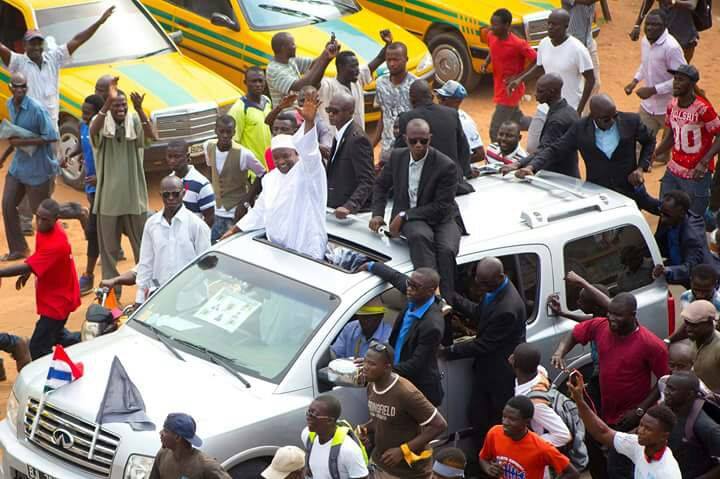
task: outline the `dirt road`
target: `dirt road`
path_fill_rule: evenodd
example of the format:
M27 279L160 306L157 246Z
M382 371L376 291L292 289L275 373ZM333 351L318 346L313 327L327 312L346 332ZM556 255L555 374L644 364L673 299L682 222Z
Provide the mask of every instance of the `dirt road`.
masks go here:
M613 23L602 25L602 33L598 39L601 63L601 90L613 96L621 110L634 111L638 109L639 101L635 96L627 97L623 91L623 86L630 81L639 61L640 45L628 39L627 33L632 27L640 2L636 0L625 1L609 0L614 19ZM34 297L35 292L31 280L23 291L14 290L14 281L5 280L0 289L0 331L8 331L25 336L31 335L36 319ZM713 43L720 41L720 34L715 30L703 33L694 61L702 74L701 87L705 89L710 99L720 106L720 84L712 81L719 77L720 64L713 62ZM463 106L476 120L486 141L490 117L493 110L491 78L486 78ZM83 232L77 222L69 222L66 230L71 240L78 271L84 270L86 245ZM5 415L5 402L15 376L14 362L3 353L9 381L0 384L0 417ZM62 201L85 201L84 195L59 183L56 192L56 198ZM162 205L157 191L161 175L151 175L148 179L151 192L150 204L157 209ZM87 296L83 301L83 306L71 316L68 326L75 331L79 328L91 297ZM659 188L658 180L662 174L662 169L656 169L646 179L650 192L656 195ZM0 253L8 252L3 227L0 223ZM534 103L525 103L522 108L528 114L535 110ZM0 190L3 189L7 165L0 174ZM119 270L124 271L131 267L131 260L120 264ZM131 249L126 244L125 251L131 256ZM125 298L131 297L132 291L127 291ZM0 152L6 146L0 142ZM99 278L100 272L98 267L95 274Z

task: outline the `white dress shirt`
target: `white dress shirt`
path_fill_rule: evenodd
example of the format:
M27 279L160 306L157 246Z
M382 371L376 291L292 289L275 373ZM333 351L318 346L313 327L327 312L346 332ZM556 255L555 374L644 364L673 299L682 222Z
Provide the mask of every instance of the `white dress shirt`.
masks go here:
M196 257L210 247L210 230L206 223L182 205L169 224L163 216L163 211L157 212L146 222L143 233L136 279L137 288L136 302L141 303L145 301L148 291L157 286L155 282L162 285Z
M262 178L262 190L253 208L236 224L241 231L251 231L265 228L268 239L272 242L320 260L324 259L327 243L326 218L327 190L327 178L319 148L316 127L304 134L304 123L292 137L299 156L298 162L285 175L275 168Z
M59 69L70 61L71 57L66 44L52 48L46 48L42 55L42 67L40 67L25 54L19 54L12 52L8 69L10 73L20 73L25 76L28 86L27 95L41 103L47 110L56 126L59 118Z
M652 44L644 36L641 43L641 63L633 79L649 87L655 87L657 94L641 101L641 107L648 113L654 115L665 115L668 104L672 98L672 89L673 75L666 70L676 70L681 65L686 63L683 51L676 39L666 29L660 37Z
M429 152L429 147L422 159L415 161L410 152L408 183L408 192L410 208L415 208L417 205L419 186L425 161Z
M567 445L572 438L566 425L560 416L548 405L533 401L535 409L531 425L532 430L544 440L557 447L561 447ZM547 371L541 366L539 366L537 375L531 380L523 384L519 384L515 380L515 395L528 396L534 387L542 380L547 378Z

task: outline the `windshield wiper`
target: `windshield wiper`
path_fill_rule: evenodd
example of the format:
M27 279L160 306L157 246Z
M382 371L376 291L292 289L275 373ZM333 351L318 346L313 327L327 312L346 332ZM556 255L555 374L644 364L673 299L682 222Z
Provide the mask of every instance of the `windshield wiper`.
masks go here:
M290 16L294 16L302 18L314 19L314 23L318 23L326 21L326 19L318 16L309 14L305 12L300 11L284 7L281 7L273 5L262 4L257 7L268 10L285 14Z
M232 359L203 347L191 342L177 338L173 338L180 343L197 350L203 353L209 361L224 368L227 371L239 380L247 388L251 388L251 384L228 363L233 363Z
M159 54L159 53L172 49L168 46L167 46L160 49L141 55L136 58L138 59L142 59Z
M182 361L186 361L172 345L171 340L172 338L158 328L148 323L134 319L134 323L142 325L148 329L152 332L154 337L160 342L177 358Z

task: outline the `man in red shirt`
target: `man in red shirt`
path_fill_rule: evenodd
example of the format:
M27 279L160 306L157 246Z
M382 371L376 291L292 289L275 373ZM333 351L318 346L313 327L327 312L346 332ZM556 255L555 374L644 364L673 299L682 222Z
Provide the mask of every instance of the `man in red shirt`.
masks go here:
M509 10L502 8L495 11L491 18L491 30L488 34L487 42L489 46L489 54L482 68L484 73L492 62L494 85L494 101L496 108L493 114L489 131L491 142L496 142L499 128L506 121L513 121L519 124L523 130L527 129L530 119L525 117L518 105L525 92L525 86L522 82L516 89L510 92L506 84L523 72L528 64L532 64L536 61L537 55L528 42L511 33L512 15Z
M26 259L25 263L0 269L0 278L17 276L16 289L22 288L33 273L36 277L36 306L39 317L29 344L30 353L33 360L52 352L52 347L59 342L65 346L77 342L64 327L70 313L76 310L81 303L76 270L69 241L62 227L57 221L60 207L54 199L46 199L39 206L36 213L37 231L35 253Z
M658 378L669 373L667 348L663 341L646 328L638 324L637 315L637 303L635 297L629 293L620 293L608 303L608 318L596 318L577 324L573 329L560 343L550 362L558 369L565 369L564 356L578 344L586 344L591 341L595 341L598 356L602 419L613 429L625 432L637 427L648 406L645 402L652 388L652 375ZM612 450L608 454L608 474L604 477L629 477L626 472L632 469L632 463Z
M708 193L711 189L712 175L715 169L714 157L720 150L720 120L713 107L707 99L700 95L696 85L700 78L698 70L693 65L680 65L676 70L668 71L673 74L673 98L667 106L666 125L670 132L655 150L655 156L660 156L672 148L671 158L661 182L660 196L664 197L666 193L675 190L681 190L688 194L691 200L691 211L703 217L709 205L711 211L706 216L706 221L714 225L714 214L720 206L720 185L712 185L713 197L708 206Z

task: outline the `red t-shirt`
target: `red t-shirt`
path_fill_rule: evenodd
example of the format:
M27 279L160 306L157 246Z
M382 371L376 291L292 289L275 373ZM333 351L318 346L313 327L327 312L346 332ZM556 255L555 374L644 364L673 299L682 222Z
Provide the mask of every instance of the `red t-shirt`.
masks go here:
M673 98L668 105L665 122L667 127L672 129L674 141L671 161L667 164L667 169L677 176L683 178L691 178L693 169L704 156L710 148L716 135L720 134L720 120L712 105L705 99L698 96L694 102L687 108L679 107L677 98ZM715 165L715 159L711 158L708 171L713 172Z
M568 458L534 432L530 431L518 442L505 435L502 425L496 425L489 430L479 456L482 460L491 461L496 460L503 471L502 479L543 479L545 467L550 466L559 475L567 468L570 462Z
M619 336L611 332L607 318L595 318L576 325L573 330L573 337L578 343L585 344L593 340L597 347L600 376L600 383L603 419L610 425L616 424L627 411L635 409L647 397L651 390L651 374L659 378L669 373L667 348L664 342L643 326L639 326L634 332L627 336Z
M37 314L56 320L65 320L71 312L75 311L81 304L78 279L69 241L61 225L58 222L48 234L37 231L35 253L25 260L36 277L36 296Z
M491 32L488 35L488 40L494 79L494 103L509 106L517 106L525 92L525 85L521 84L510 96L506 91L506 80L522 73L528 64L536 62L537 54L528 42L511 33L506 40L502 40Z

